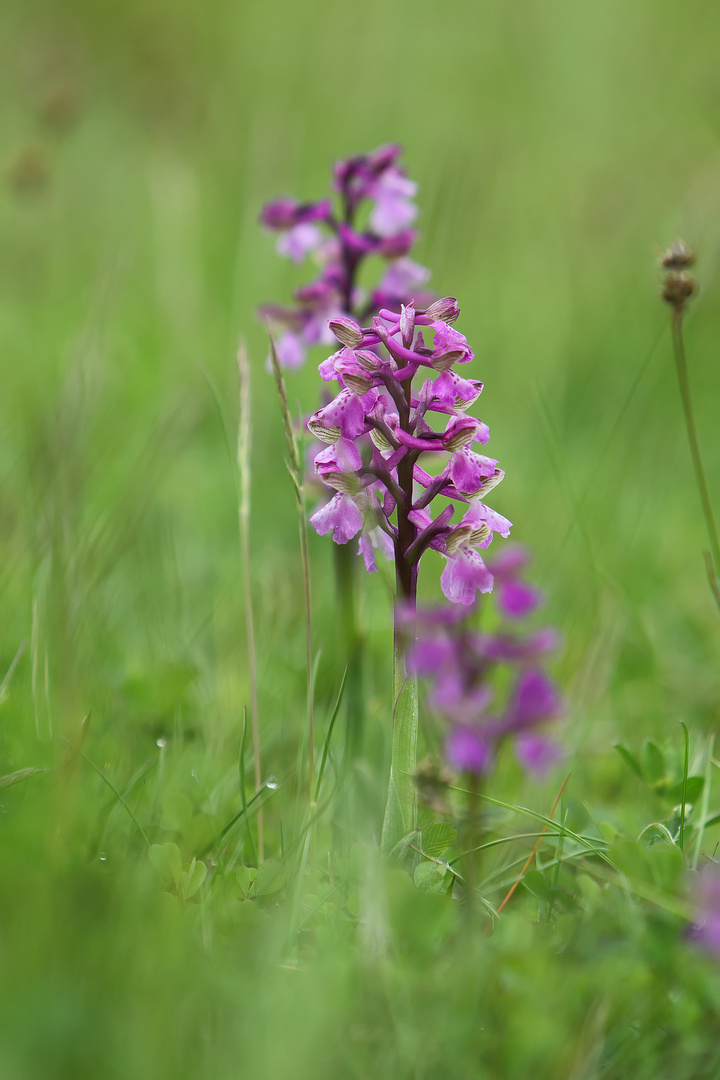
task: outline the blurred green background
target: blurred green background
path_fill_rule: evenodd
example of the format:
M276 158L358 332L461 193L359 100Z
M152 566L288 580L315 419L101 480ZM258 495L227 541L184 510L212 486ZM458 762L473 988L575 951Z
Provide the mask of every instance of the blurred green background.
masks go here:
M379 4L139 0L122 2L2 0L0 27L0 679L27 641L0 705L0 773L31 767L51 769L2 791L0 1076L247 1076L240 1059L295 1075L364 1075L316 1049L358 1010L352 963L331 949L313 977L317 1001L278 1042L272 1024L299 1007L290 986L266 976L253 920L165 913L128 819L91 768L65 787L54 770L91 709L85 752L121 790L147 760L154 770L142 811L147 828L171 837L182 798L202 817L219 813L233 782L248 686L233 454L237 417L236 343L246 338L253 370L253 568L264 758L279 776L291 767L304 707L304 632L295 507L285 469L282 427L256 306L286 299L305 274L279 260L256 219L263 200L287 192L309 200L325 193L333 160L397 140L419 189L421 238L414 257L432 269L436 293L457 295L485 391L475 411L487 421L506 480L491 500L535 553L535 577L567 642L556 672L570 698L564 732L578 805L586 798L618 821L645 822L653 811L611 748L618 736L636 747L650 733L680 751L679 718L706 736L718 720L718 617L703 572L704 527L691 471L670 346L669 317L658 297L657 254L679 234L698 251L701 292L686 322L691 380L711 491L720 490L716 346L720 312L720 11L711 3L538 0ZM388 594L380 575L362 581L361 621L369 643L370 742L381 759L387 744ZM328 709L343 670L327 539L311 536L319 708ZM308 412L317 406L318 381L313 358L302 373L289 376L289 394ZM515 1048L518 1061L497 1057L494 1076L541 1066ZM558 1047L579 1022L570 1010L552 1037ZM424 595L437 595L438 565L426 573ZM406 1069L400 1050L393 1075L440 1075ZM555 780L532 798L547 810ZM543 960L534 958L538 992L544 992Z

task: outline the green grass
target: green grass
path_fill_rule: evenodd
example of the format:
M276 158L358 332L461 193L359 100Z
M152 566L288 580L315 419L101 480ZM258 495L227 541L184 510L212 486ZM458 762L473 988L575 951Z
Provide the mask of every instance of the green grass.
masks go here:
M716 343L720 314L719 13L709 4L482 0L474 5L229 3L6 0L0 13L0 681L25 643L0 696L0 775L15 778L0 790L0 1076L23 1080L75 1077L363 1077L714 1078L720 973L685 937L693 880L679 849L677 806L689 726L689 775L707 778L682 839L688 865L720 840L715 777L707 759L719 717L718 618L701 557L707 542L678 397L668 314L658 298L657 250L680 235L699 252L700 293L685 321L690 381L711 496L720 491ZM566 764L543 785L528 786L511 760L503 758L488 790L493 836L538 833L567 772L572 778L528 877L487 937L474 938L447 897L442 867L424 869L423 889L376 859L390 754L391 602L381 574L359 579L358 616L367 647L365 757L340 786L345 702L331 738L315 824L309 824L295 768L306 722L305 612L295 500L284 462L284 431L255 306L287 297L300 275L279 260L255 221L262 200L287 191L309 199L325 190L331 160L398 139L421 196L419 260L432 267L434 288L457 296L485 390L478 408L507 477L491 501L535 553L534 576L567 643L554 672L567 694ZM251 739L242 735L251 700L237 498L237 343L246 339L252 372L252 497L250 534L263 778L278 778L257 800ZM318 762L345 671L328 539L310 536ZM488 900L497 907L535 843L530 837L486 850L481 865ZM287 382L292 411L317 407L314 362ZM266 867L255 880L257 809L262 803ZM677 844L636 840L652 822L664 823ZM440 566L428 566L421 593L437 597ZM613 747L618 740L641 759L642 780ZM201 884L188 876L193 857L209 868Z

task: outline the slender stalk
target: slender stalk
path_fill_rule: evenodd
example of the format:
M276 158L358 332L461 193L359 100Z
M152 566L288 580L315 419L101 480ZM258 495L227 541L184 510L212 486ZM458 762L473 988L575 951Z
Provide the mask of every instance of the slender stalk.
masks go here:
M238 511L242 566L243 574L245 619L251 698L250 712L253 750L255 790L259 790L261 783L261 769L257 685L257 667L251 584L250 541L251 463L251 377L245 343L240 341L237 358L239 382L239 414L237 456L237 464L239 488ZM258 857L261 863L264 859L264 826L262 808L257 813Z
M481 829L480 786L480 777L475 773L469 773L466 780L468 788L471 793L467 800L466 833L465 841L467 848L467 853L463 868L465 877L464 910L468 924L471 928L475 921L477 909L475 893L480 876L479 871L479 856Z
M287 467L294 490L298 512L302 570L303 574L306 641L306 671L307 693L306 715L308 731L309 787L311 808L315 806L315 746L314 723L314 692L310 568L304 485L304 474L296 437L292 425L285 384L277 356L274 340L270 334L270 357L283 419L288 455Z
M315 752L314 707L313 651L312 640L311 599L310 569L306 510L302 480L299 486L299 497L298 501L301 556L303 576L306 638L307 719L308 729L309 788L311 808L315 807Z
M675 306L672 312L673 345L680 392L695 476L707 529L712 557L715 585L711 577L711 586L720 607L716 584L720 571L720 546L698 440L690 393L683 334L683 307Z
M347 719L346 744L346 759L350 761L360 756L362 752L364 729L363 656L361 635L358 624L355 597L356 567L357 555L349 544L342 545L334 544L336 587L341 613L341 621L344 632L344 641L347 663L346 713Z
M407 647L416 638L412 616L416 602L418 562L407 555L415 537L415 530L408 517L412 503L413 481L413 462L408 454L398 465L398 480L402 496L397 505L397 537L395 541L396 585L397 596L394 621L393 728L391 763L388 796L382 832L382 849L389 855L402 839L417 831L417 796L414 775L416 769L419 721L417 677L407 670ZM409 407L399 411L403 427L409 427ZM410 379L403 386L406 401L410 400Z

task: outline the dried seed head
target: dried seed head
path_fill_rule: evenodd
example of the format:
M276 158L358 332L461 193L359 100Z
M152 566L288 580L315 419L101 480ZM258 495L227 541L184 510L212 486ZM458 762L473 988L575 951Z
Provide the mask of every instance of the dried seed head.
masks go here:
M678 311L682 311L690 297L697 291L697 284L693 275L680 270L673 270L666 276L662 290L662 298Z
M695 264L695 255L688 249L683 241L679 239L662 255L660 262L665 269L674 271L686 269Z

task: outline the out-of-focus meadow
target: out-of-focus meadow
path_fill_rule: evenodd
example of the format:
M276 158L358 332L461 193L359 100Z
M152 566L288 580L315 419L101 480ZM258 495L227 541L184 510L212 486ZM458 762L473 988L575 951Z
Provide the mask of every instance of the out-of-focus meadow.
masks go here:
M486 420L507 479L490 500L534 553L534 575L567 642L555 672L569 699L562 731L568 763L534 789L504 762L496 792L546 813L567 771L570 820L606 820L632 837L664 811L612 748L619 738L638 752L650 735L680 761L684 720L695 752L718 725L718 619L703 568L704 527L692 475L672 359L668 314L658 296L657 252L679 235L698 251L701 291L686 320L693 395L711 491L720 492L716 339L720 322L720 12L713 5L651 0L378 4L133 0L105 3L4 0L0 16L0 681L26 643L0 698L0 774L43 768L0 791L0 1075L15 1078L291 1075L295 1076L624 1076L711 1076L705 1029L720 992L700 960L664 921L612 913L618 896L598 902L593 931L537 931L525 916L468 956L443 957L446 915L399 877L368 884L370 870L358 870L366 936L351 936L352 910L273 916L269 906L197 893L191 903L163 891L142 842L177 841L187 862L205 850L235 796L248 677L235 477L238 339L246 339L253 371L252 544L264 772L290 774L304 718L305 650L296 510L284 463L283 430L256 306L286 299L303 274L278 258L256 221L262 201L284 192L315 199L326 191L332 160L397 140L420 191L418 260L432 269L434 290L457 297L485 390L474 412ZM361 579L360 619L367 641L369 814L381 813L389 733L390 599L382 574ZM324 731L345 663L337 623L329 539L311 536L319 727ZM291 401L307 412L317 407L319 353L287 381ZM266 803L266 854L281 858L283 812ZM89 711L83 754L62 765ZM425 575L423 596L437 596L439 565ZM290 944L312 922L312 948ZM276 803L292 814L291 790L279 788Z

